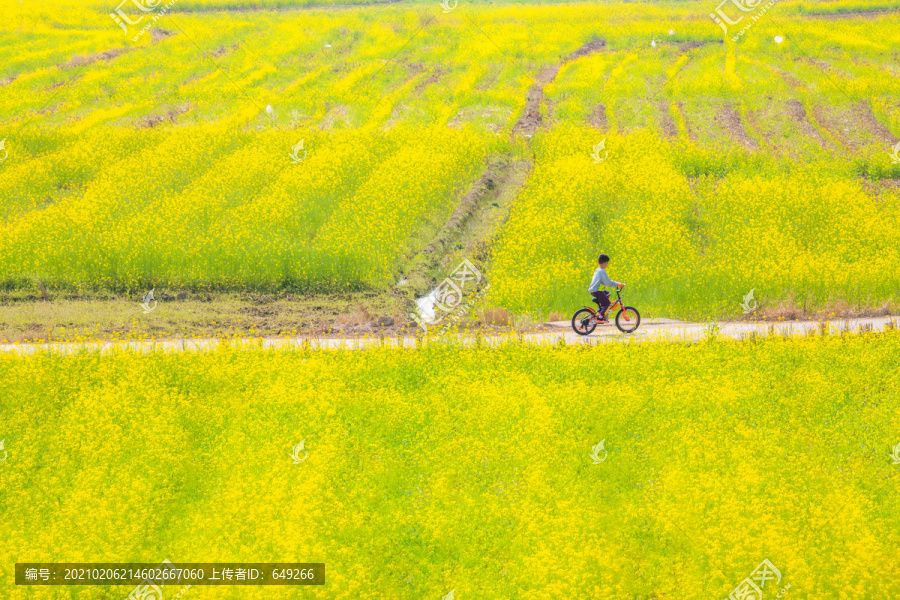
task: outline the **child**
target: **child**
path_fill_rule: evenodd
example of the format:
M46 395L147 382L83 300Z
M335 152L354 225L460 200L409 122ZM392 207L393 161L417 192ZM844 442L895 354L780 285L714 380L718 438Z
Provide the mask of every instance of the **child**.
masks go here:
M611 303L609 291L599 291L600 286L624 288L625 284L611 280L605 272L610 260L609 256L605 254L601 254L598 258L599 267L595 271L588 290L599 307L601 316L598 323L607 323L609 322L605 314Z

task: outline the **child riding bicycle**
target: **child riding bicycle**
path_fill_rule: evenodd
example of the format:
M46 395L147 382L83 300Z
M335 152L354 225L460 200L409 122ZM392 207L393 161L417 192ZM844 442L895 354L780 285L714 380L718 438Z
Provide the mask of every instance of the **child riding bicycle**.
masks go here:
M606 312L610 305L610 295L608 291L599 291L600 285L613 288L624 288L625 284L611 280L607 274L606 269L611 258L606 254L600 254L598 258L599 267L595 270L588 290L599 308L601 317L597 322L604 324L610 322L606 316Z

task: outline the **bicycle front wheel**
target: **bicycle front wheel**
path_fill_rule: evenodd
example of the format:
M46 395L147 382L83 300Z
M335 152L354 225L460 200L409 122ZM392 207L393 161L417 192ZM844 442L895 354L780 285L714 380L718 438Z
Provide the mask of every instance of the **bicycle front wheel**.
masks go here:
M615 319L616 326L622 333L632 333L637 329L640 323L640 314L634 307L626 306L618 312Z
M586 308L582 308L576 312L572 319L572 329L578 334L584 336L593 332L597 325L596 321L594 319L594 313L590 310Z

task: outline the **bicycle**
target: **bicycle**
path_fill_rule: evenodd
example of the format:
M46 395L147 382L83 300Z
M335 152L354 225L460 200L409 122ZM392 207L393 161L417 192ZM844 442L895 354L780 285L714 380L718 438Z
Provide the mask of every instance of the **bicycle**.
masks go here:
M609 306L605 314L610 314L617 306L619 310L615 317L616 326L622 333L633 333L640 324L640 315L637 309L623 304L621 289L616 288L617 300ZM572 319L572 327L576 333L583 336L588 335L594 331L600 320L604 315L588 306L584 306L575 313Z

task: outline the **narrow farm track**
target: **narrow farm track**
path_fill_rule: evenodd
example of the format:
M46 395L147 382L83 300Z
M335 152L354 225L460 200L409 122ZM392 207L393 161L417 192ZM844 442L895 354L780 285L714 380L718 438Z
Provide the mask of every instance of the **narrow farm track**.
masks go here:
M406 289L409 293L421 296L427 293L436 282L431 274L440 267L441 260L456 248L473 255L478 245L488 244L504 221L509 212L504 210L499 222L490 224L486 223L493 207L501 205L497 201L501 195L510 193L509 186L518 187L523 183L531 164L499 160L489 165L464 196L454 211L431 242L417 255L413 258L406 272Z
M809 121L809 116L802 102L795 98L791 98L788 102L788 113L797 125L805 138L814 140L823 149L834 148L819 132Z
M589 119L589 124L593 127L604 131L608 129L608 122L605 105L602 103L598 103L595 107Z
M544 88L554 80L559 71L565 63L587 56L606 47L606 40L594 40L586 43L574 51L560 63L542 69L536 76L534 82L527 92L525 107L521 116L513 128L513 133L528 136L533 135L537 129L546 126L541 111L541 105L546 103Z
M726 103L722 110L722 118L734 143L750 151L759 151L759 146L744 126L744 122L739 111L730 103Z
M475 254L480 248L487 247L505 221L486 224L491 211L490 201L520 188L525 182L534 164L529 161L514 161L513 156L504 156L490 164L464 196L453 213L441 228L437 235L410 263L406 278L406 292L411 302L414 295L423 296L437 281L428 275L437 268L440 259L451 251L451 244L455 244L458 249L468 250ZM546 102L544 87L552 82L564 64L606 48L606 40L594 40L584 44L566 57L562 62L546 67L539 71L527 92L525 106L520 117L512 128L511 134L530 137L539 129L549 125L543 119L541 105ZM508 217L508 205L503 214ZM548 106L548 119L552 116ZM501 207L496 202L491 205Z
M690 343L714 337L741 341L750 340L758 337L828 335L839 335L849 333L874 333L896 328L900 323L900 316L879 317L825 321L800 321L777 323L726 322L717 324L689 323L667 319L649 319L633 334L623 334L612 325L600 327L587 337L575 334L567 321L544 323L544 330L530 333L514 332L499 335L461 334L447 334L443 336L365 337L354 338L305 336L286 338L179 339L103 342L61 342L38 344L0 344L0 352L21 355L36 354L69 355L87 352L99 352L103 354L118 352L208 352L222 346L249 349L284 350L301 349L363 349L375 347L418 348L424 344L449 343L471 346L485 345L496 346L512 342L540 345L565 344L595 345L601 343L675 342Z

